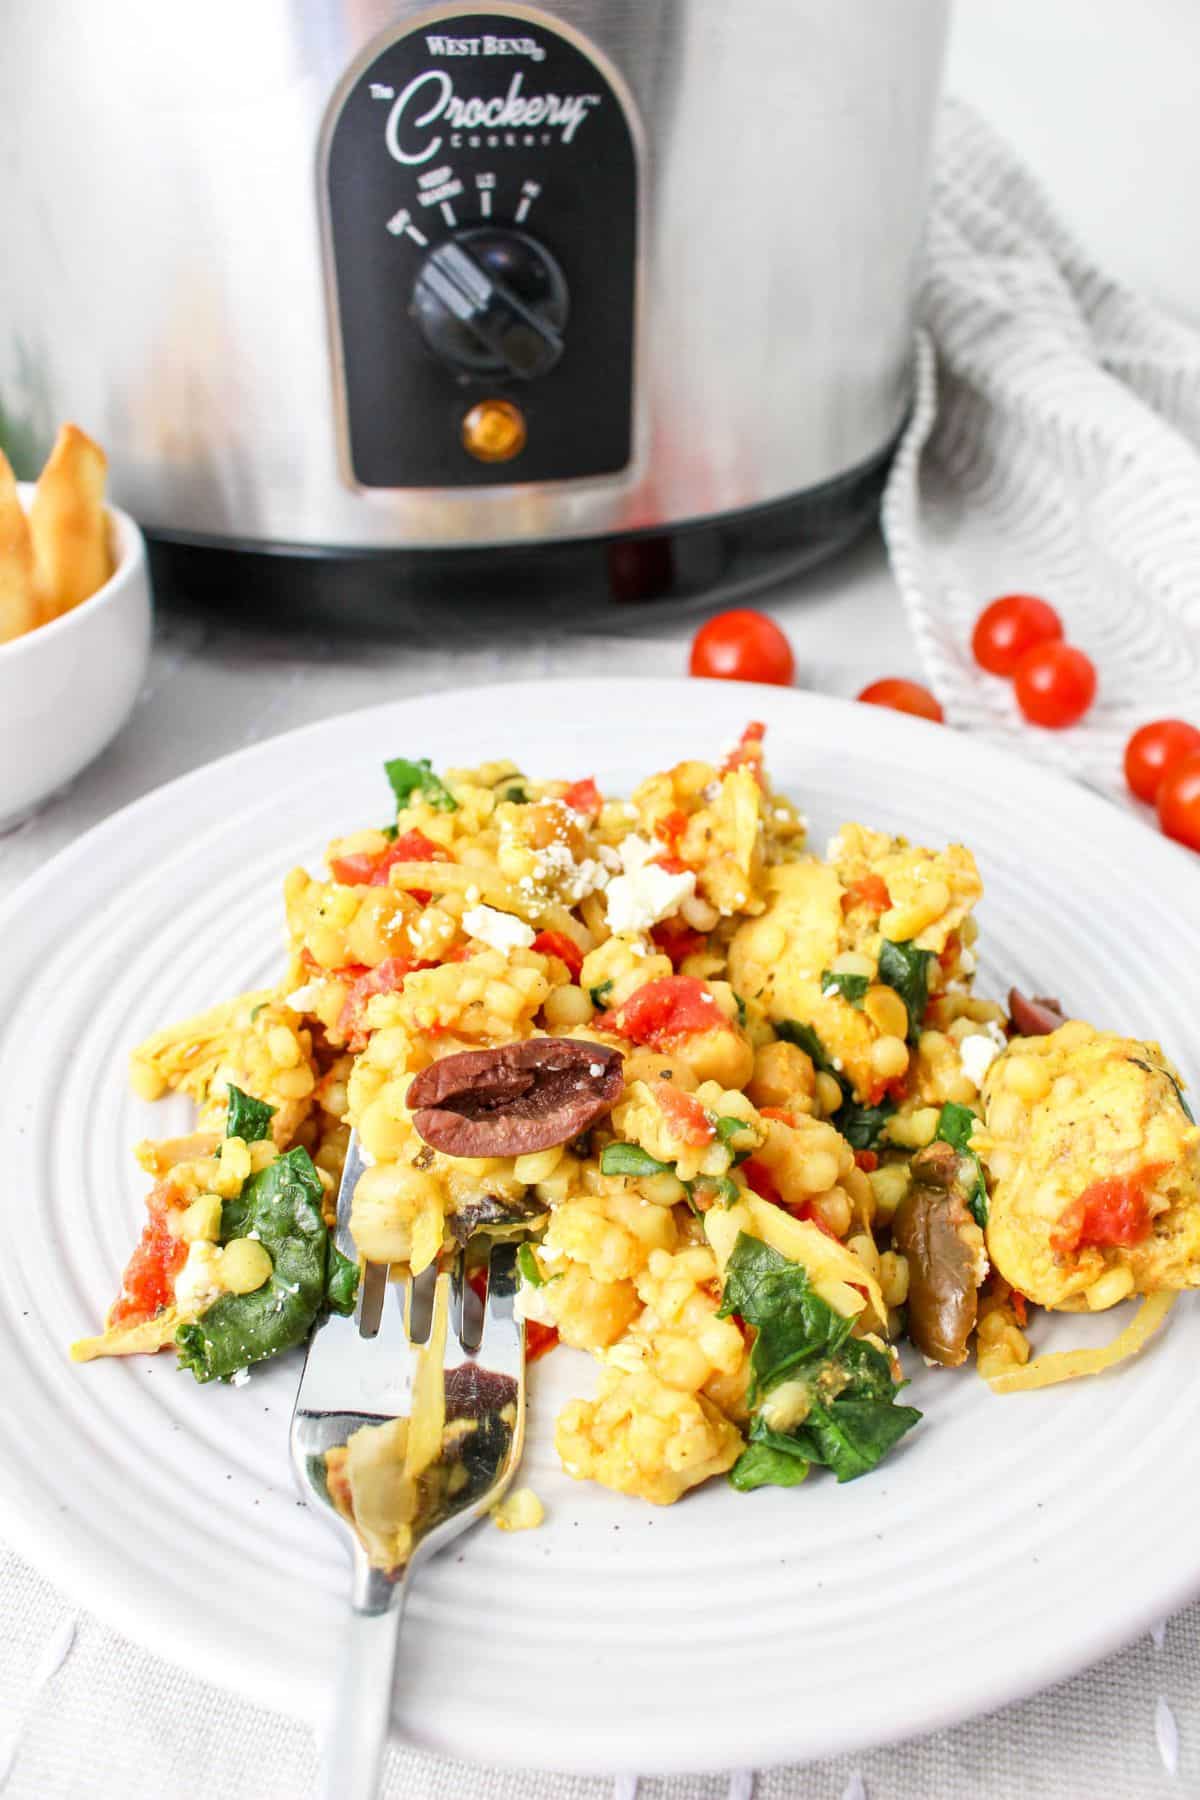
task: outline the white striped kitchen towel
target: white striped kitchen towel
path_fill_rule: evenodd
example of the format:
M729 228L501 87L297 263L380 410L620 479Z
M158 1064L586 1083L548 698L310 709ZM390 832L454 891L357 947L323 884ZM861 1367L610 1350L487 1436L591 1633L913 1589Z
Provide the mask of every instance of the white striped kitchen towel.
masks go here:
M952 102L944 109L936 165L921 313L916 407L888 484L882 519L891 561L925 667L950 722L1019 747L1115 795L1122 794L1121 751L1132 727L1167 713L1200 721L1200 335L1096 270L1011 149L970 108ZM1066 732L1038 730L1023 723L1008 682L980 671L970 656L971 627L986 600L1013 590L1040 594L1057 606L1070 637L1095 659L1100 683L1097 702L1081 724Z

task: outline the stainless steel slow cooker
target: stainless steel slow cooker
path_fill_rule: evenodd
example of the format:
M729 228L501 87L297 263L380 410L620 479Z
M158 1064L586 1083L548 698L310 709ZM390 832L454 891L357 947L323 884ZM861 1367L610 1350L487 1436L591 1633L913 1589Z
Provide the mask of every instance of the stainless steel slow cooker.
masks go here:
M746 591L828 553L870 517L908 403L913 295L948 0L557 0L553 5L423 6L404 0L212 0L202 7L146 0L19 0L6 17L0 205L9 243L0 271L0 439L29 473L63 417L75 418L109 450L114 495L152 534L159 580L188 593L386 617L446 600L530 598L550 608Z

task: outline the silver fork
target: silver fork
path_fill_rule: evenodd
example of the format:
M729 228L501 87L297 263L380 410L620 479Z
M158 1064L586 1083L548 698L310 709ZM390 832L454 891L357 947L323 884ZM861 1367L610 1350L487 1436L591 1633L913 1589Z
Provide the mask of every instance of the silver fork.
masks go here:
M338 1675L333 1721L323 1744L318 1792L323 1800L368 1800L376 1793L390 1717L398 1638L407 1582L414 1567L443 1548L492 1507L508 1485L521 1453L525 1416L524 1325L514 1308L519 1281L514 1243L488 1247L478 1240L416 1279L390 1280L386 1265L366 1264L353 1316L329 1316L310 1343L291 1425L291 1454L301 1490L321 1503L349 1542L353 1558L350 1623ZM429 1362L441 1360L446 1424L442 1455L420 1479L420 1502L405 1560L386 1568L373 1563L357 1531L336 1505L329 1489L327 1455L360 1429L411 1415L416 1376L437 1377ZM364 1163L353 1133L339 1190L335 1241L346 1256L358 1258L349 1230L351 1200ZM467 1281L468 1270L487 1266L487 1298L481 1310ZM430 1321L445 1320L444 1348L438 1345Z

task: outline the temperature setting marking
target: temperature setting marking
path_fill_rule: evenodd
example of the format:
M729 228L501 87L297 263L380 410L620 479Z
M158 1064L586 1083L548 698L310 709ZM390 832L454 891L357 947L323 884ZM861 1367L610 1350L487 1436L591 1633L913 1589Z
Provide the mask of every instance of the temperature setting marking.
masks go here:
M519 224L524 222L528 215L532 203L542 192L540 184L531 180L527 180L522 183L521 196L515 215L515 221Z
M489 172L484 172L476 175L476 185L480 195L481 216L488 218L492 216L492 209L493 193L496 187L496 174Z
M448 165L422 174L418 178L418 202L427 207L438 205L448 225L454 226L457 222L451 201L464 192L463 185Z
M387 230L394 236L407 236L421 246L428 245L428 238L412 222L410 213L405 209L401 209L387 221Z

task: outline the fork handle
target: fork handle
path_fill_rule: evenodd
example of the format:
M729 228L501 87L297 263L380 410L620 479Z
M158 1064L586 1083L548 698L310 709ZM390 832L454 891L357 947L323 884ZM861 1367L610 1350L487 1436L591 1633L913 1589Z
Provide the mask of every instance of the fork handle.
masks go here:
M398 1640L404 1597L400 1591L386 1610L375 1612L352 1611L337 1680L333 1717L322 1750L317 1789L318 1800L376 1800L383 1756L388 1738Z

